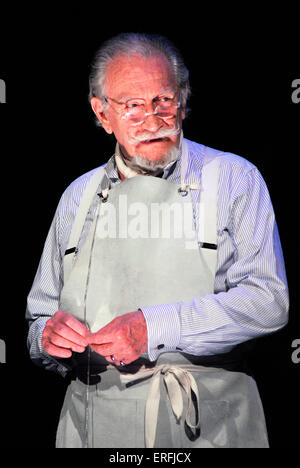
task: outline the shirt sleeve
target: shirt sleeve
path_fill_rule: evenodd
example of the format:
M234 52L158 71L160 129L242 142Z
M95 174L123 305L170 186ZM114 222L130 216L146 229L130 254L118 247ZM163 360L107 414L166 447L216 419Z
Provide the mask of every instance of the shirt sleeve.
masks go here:
M62 285L62 259L60 247L59 236L60 227L59 204L47 236L42 255L34 280L33 284L27 299L26 318L29 325L29 329L27 343L31 359L36 364L44 367L48 370L60 373L61 375L65 376L69 369L66 364L67 360L62 363L57 359L47 353L44 349L41 342L43 330L48 319L52 317L59 307L59 302L60 292Z
M60 296L63 285L63 257L67 247L72 227L80 202L83 193L90 179L95 174L93 170L81 176L68 186L62 195L51 225L45 242L43 251L33 283L27 299L26 318L29 325L29 329L27 343L31 359L36 364L44 367L48 370L54 371L64 376L71 370L73 365L72 358L68 359L56 358L48 354L44 349L41 342L43 330L48 319L52 317L59 308ZM85 223L83 230L88 231L89 224Z
M283 255L271 200L266 184L257 168L253 167L243 177L232 194L228 230L234 250L234 260L227 269L224 291L216 292L199 297L194 297L189 303L181 302L140 308L145 316L148 334L148 354L151 361L156 360L161 353L179 350L192 355L212 355L228 352L237 344L278 330L287 323L289 302L288 291ZM222 245L217 245L220 250Z

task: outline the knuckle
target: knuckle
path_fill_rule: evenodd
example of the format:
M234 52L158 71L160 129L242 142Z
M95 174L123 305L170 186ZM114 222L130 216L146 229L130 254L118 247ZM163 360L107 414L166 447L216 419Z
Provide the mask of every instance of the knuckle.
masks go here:
M62 311L56 311L53 316L53 318L58 319L60 319L62 316Z
M47 328L51 327L52 324L54 320L54 316L52 317L47 320L45 324L45 328Z

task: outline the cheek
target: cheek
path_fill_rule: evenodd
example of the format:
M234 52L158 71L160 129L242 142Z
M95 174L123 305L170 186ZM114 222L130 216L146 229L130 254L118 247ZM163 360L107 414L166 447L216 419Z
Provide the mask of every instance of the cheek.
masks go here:
M134 145L130 143L130 139L136 135L137 131L135 127L131 127L122 122L113 122L112 120L112 130L114 134L115 137L119 143L121 145L126 148L126 149L130 154L130 150L134 149Z
M126 131L126 126L122 123L124 122L114 119L116 118L112 118L110 119L111 127L112 131L115 137L120 144L123 144L126 139L127 132Z

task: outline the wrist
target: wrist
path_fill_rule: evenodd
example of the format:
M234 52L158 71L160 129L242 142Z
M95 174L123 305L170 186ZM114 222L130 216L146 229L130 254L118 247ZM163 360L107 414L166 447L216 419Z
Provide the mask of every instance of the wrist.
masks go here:
M132 328L131 333L133 337L136 342L139 342L139 350L141 354L147 352L148 342L147 326L145 318L143 313L139 308L138 310L134 312L134 325Z

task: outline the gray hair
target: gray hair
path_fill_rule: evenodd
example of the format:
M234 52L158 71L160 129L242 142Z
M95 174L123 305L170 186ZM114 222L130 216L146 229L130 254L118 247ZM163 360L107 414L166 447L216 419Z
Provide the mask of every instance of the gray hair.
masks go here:
M161 35L134 33L122 33L104 42L95 55L91 68L89 80L89 102L94 96L104 100L105 96L105 83L107 67L114 58L121 56L139 55L143 57L150 57L159 53L164 55L171 65L173 70L178 87L181 93L181 102L184 109L190 94L189 72L185 65L180 52L168 39Z

